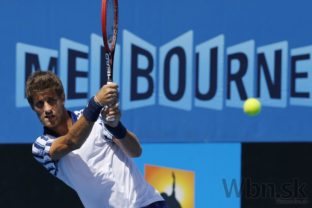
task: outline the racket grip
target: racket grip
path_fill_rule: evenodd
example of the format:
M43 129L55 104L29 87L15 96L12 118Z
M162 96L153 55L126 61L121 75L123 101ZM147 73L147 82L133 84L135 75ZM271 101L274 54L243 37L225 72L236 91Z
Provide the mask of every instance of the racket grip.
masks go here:
M106 121L111 122L115 121L115 117L113 116L107 116L106 119ZM112 81L111 76L108 76L107 84L112 83ZM113 107L111 105L107 105L106 108L108 108Z

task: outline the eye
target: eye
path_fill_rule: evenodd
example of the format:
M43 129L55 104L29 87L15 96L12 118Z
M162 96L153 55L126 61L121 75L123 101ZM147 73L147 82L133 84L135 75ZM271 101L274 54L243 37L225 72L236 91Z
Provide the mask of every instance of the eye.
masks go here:
M48 98L47 103L50 105L55 105L57 103L57 99L53 98Z
M44 102L43 101L39 101L35 103L35 107L40 109L43 108L44 104Z

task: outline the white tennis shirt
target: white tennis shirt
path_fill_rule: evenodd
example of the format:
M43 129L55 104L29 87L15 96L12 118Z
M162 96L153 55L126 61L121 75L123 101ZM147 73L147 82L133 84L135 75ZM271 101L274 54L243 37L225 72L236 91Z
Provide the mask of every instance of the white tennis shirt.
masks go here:
M77 192L82 202L86 208L140 208L148 205L154 202L163 200L159 193L150 185L146 182L138 169L132 159L125 154L112 140L112 135L107 131L101 118L99 118L95 123L89 136L80 148L71 152L56 162L52 160L48 153L51 145L56 137L46 129L44 135L37 138L33 145L32 150L35 159L45 167L48 171L59 179L63 181ZM71 114L73 121L77 120L82 111L77 111Z

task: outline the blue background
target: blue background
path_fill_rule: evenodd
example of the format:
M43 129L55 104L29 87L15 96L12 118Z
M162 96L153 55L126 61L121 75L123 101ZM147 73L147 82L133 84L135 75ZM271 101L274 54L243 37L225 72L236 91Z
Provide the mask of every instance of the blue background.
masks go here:
M136 0L132 1L120 0L120 17L118 42L122 44L123 31L127 30L139 37L159 48L172 40L189 31L193 31L193 42L194 46L222 34L225 38L225 48L250 40L255 40L255 48L282 41L288 41L289 50L311 44L312 31L310 25L312 19L310 10L312 2L305 0L299 2L285 1L212 0L208 1L200 0L188 1L184 0L174 1L162 0L156 1ZM101 35L100 8L101 2L97 0L63 1L59 0L49 1L32 0L32 1L2 0L0 4L1 33L0 40L0 86L2 90L2 99L0 111L2 117L0 143L30 143L41 133L41 127L34 113L27 107L17 108L15 104L16 98L16 43L23 43L60 51L60 38L66 38L89 46L91 33ZM310 128L312 107L289 105L289 91L286 108L277 108L264 106L260 115L256 117L248 117L243 113L241 108L231 108L224 105L222 110L212 110L194 107L188 111L156 105L123 111L123 122L132 130L136 132L143 142L216 142L267 141L308 141L312 140ZM312 66L308 66L306 70L311 70Z
M240 176L241 156L241 144L187 144L169 144L165 145L161 144L144 144L142 157L135 160L142 172L144 172L144 165L149 164L164 167L193 171L195 175L195 204L197 208L212 207L217 208L240 207L240 195L237 195L234 190L229 197L226 195L226 189L223 184L223 180L227 181L228 189L232 181L235 181L238 185L238 191L240 191L240 184L241 180Z

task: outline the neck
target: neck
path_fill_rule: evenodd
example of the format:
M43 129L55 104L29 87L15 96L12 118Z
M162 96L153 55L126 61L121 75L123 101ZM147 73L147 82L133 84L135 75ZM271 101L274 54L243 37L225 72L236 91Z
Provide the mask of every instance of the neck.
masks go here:
M71 117L68 113L66 109L64 107L63 117L62 115L61 121L59 125L53 129L54 132L61 136L66 134L68 131L68 130L72 125L72 121Z

